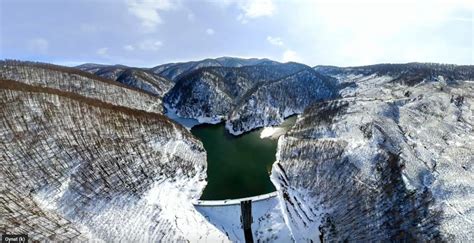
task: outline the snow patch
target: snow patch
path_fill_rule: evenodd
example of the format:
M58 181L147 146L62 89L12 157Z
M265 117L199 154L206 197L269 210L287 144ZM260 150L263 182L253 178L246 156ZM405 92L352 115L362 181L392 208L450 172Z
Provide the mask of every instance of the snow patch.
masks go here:
M180 124L186 128L186 129L190 130L192 127L201 123L200 121L192 118L184 118L179 116L175 108L171 108L168 104L164 104L165 110L166 110L165 115L172 120Z
M261 131L260 136L260 138L266 138L270 137L273 138L278 137L283 134L285 130L283 128L279 127L266 127Z
M211 117L205 117L201 116L196 118L198 120L199 124L217 124L221 122L224 118L223 116Z
M319 227L321 224L321 215L323 215L324 211L318 207L320 203L311 198L306 190L302 188L294 188L289 185L284 173L279 167L278 161L274 163L272 169L271 180L277 189L280 208L284 220L291 233L292 237L295 242L319 242Z
M264 242L293 242L291 235L283 217L279 202L276 193L270 193L251 198L250 199L254 198L256 200L252 200L252 232L255 241ZM245 242L244 232L241 225L241 210L240 201L245 200L250 198L244 198L245 199L233 200L228 201L237 201L237 203L233 202L226 202L222 205L218 205L213 203L209 204L208 201L200 205L195 205L196 209L210 222L227 235L232 242Z

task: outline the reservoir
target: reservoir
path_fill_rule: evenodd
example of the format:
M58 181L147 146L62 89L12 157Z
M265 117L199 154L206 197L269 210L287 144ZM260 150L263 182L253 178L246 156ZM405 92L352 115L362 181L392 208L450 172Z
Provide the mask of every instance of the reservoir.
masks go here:
M192 134L201 140L207 153L207 160L208 166L207 171L208 183L201 197L201 200L215 200L232 199L255 196L275 191L274 187L270 180L269 174L271 170L272 165L275 161L275 157L277 146L277 137L283 133L288 127L294 124L296 116L288 119L278 128L273 128L257 129L243 134L239 136L234 136L228 133L225 129L224 123L213 125L209 124L205 124L194 126L191 130ZM265 134L278 134L272 137L261 138Z

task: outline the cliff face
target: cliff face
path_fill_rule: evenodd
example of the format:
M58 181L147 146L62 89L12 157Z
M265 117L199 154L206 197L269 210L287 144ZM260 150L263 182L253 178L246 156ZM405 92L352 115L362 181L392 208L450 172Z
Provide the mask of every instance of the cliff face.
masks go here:
M0 222L0 231L8 233L27 233L31 239L40 241L101 240L112 242L121 241L170 241L223 240L228 239L193 208L191 201L199 198L206 183L206 155L201 143L194 138L187 130L160 114L134 108L151 99L147 94L110 84L54 69L2 65L2 77L7 76L18 80L0 80L0 133L2 189L0 204L3 212Z
M474 102L473 95L472 67L465 73L456 73L451 76L461 78L456 80L440 75L451 71L435 66L442 71L431 70L428 75L408 71L391 73L367 70L363 73L342 69L331 74L347 87L340 91L342 98L331 101L315 103L300 116L292 130L280 139L276 162L273 167L272 180L276 185L287 223L295 240L360 241L425 241L429 240L468 241L474 239L474 204L473 171L474 151L473 112Z

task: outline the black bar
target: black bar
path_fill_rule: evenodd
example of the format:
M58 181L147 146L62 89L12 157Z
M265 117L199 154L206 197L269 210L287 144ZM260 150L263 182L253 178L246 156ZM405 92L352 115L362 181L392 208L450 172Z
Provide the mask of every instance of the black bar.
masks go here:
M253 243L253 236L251 226L253 220L252 219L251 201L249 200L247 201L241 201L241 205L242 223L242 228L244 229L245 241L247 243Z

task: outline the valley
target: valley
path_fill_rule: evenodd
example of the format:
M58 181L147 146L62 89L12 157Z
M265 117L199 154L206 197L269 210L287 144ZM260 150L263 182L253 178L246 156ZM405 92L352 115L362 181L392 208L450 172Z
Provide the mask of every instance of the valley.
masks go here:
M474 66L427 63L383 64L356 67L310 66L293 62L282 63L265 59L222 58L165 64L150 68L92 64L69 67L40 63L6 60L0 62L0 133L2 187L0 228L5 232L29 234L30 239L41 241L83 241L242 242L251 235L255 241L287 242L352 241L469 241L474 238L473 212L474 110ZM244 229L243 214L247 215Z

